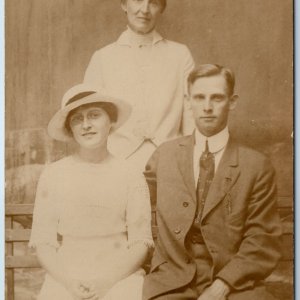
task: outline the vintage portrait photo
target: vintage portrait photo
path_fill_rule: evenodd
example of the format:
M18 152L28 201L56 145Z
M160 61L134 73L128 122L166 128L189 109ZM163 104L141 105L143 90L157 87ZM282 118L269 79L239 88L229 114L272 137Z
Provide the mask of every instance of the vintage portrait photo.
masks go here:
M13 0L5 0L5 299L10 300L288 300L294 300L294 23L294 0Z

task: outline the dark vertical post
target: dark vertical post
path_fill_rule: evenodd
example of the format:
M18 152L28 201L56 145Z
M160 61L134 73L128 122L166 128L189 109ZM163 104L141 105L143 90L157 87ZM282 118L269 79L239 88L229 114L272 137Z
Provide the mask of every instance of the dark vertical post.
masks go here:
M13 268L7 269L9 268L4 269L6 270L6 299L9 300L14 300L14 270ZM5 223L6 229L12 229L13 227L13 217L11 216L5 218ZM13 254L13 242L9 242L7 243L6 244L6 255L8 255L12 256Z

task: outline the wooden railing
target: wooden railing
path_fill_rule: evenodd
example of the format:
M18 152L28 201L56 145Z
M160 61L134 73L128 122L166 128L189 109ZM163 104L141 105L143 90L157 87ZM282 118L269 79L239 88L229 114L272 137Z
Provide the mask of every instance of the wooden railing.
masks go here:
M29 254L23 255L14 255L14 244L18 242L27 242L29 241L31 229L26 229L14 228L14 221L20 217L32 217L34 204L17 204L15 205L6 205L5 210L5 214L6 228L5 233L6 251L5 260L7 292L7 300L14 300L14 271L18 268L38 268L40 265L37 259L36 255ZM282 237L283 253L282 261L288 261L293 260L293 248L294 244L293 239L293 212L291 206L293 200L289 197L281 197L278 202L279 206L279 212L282 220L284 233ZM156 237L157 228L152 225L153 236ZM152 213L155 214L154 210Z

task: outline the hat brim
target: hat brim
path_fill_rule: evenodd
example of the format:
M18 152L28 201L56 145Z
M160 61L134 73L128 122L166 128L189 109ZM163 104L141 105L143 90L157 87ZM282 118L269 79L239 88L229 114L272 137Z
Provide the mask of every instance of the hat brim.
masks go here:
M116 106L118 112L117 121L112 123L112 128L111 133L123 125L128 119L131 113L131 106L125 102L119 99L96 92L89 96L76 101L68 105L56 112L50 121L48 125L48 134L54 139L60 141L67 142L73 139L67 130L65 126L65 122L68 115L70 111L83 105L93 103L111 103Z

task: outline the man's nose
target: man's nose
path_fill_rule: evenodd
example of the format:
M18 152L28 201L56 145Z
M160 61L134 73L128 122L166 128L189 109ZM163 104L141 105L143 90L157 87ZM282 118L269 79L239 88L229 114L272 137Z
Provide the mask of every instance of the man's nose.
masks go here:
M211 101L208 99L207 98L204 102L204 106L203 108L204 112L208 113L213 111L213 107Z
M149 0L144 0L142 4L141 11L146 14L147 13L149 12L149 4L150 6Z

